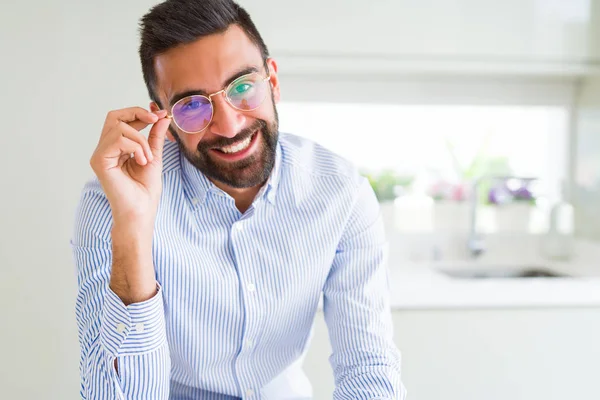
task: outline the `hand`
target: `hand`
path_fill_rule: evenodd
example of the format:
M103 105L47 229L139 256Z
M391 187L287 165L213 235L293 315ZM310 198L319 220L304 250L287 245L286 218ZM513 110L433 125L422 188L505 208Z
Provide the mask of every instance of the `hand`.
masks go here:
M153 225L162 189L162 155L165 137L170 121L165 110L161 110L154 113L140 107L132 107L109 112L106 118L98 145L91 158L90 163L102 186L112 209L114 221L127 221L134 220ZM147 140L139 131L153 124Z

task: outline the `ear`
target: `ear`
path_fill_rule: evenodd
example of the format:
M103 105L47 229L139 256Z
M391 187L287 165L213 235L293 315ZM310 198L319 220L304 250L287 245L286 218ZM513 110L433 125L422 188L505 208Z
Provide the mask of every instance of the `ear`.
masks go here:
M270 81L272 88L273 96L275 103L279 103L280 99L280 88L278 76L278 66L276 62L273 58L267 58L267 65L269 69L270 77Z
M171 127L170 126L166 133L167 137L171 142L175 142L175 138L173 136L171 131ZM153 112L160 110L160 108L155 102L151 102L150 105L150 111Z

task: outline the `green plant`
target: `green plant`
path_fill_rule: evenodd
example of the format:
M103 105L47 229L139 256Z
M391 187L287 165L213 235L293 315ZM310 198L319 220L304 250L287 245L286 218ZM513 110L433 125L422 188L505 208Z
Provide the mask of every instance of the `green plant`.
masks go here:
M456 154L455 145L446 137L446 147L450 155L457 175L462 182L473 183L477 180L479 180L477 197L480 203L488 203L488 196L492 186L490 179L480 179L491 176L509 176L513 174L508 157L502 156L492 157L488 155L489 144L493 134L491 130L485 134L482 144L469 164L463 166Z
M375 173L364 171L361 172L369 181L379 201L393 200L396 196L396 187L406 187L410 186L414 179L414 178L410 176L400 175L391 169L387 169Z

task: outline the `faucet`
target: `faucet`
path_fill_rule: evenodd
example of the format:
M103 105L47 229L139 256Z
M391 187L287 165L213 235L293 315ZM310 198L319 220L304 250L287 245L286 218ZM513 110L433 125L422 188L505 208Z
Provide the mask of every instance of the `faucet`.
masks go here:
M483 178L477 178L473 181L470 200L470 219L469 234L467 244L468 255L472 258L476 258L482 255L485 250L485 245L483 237L478 231L477 222L478 198L478 191L480 182Z

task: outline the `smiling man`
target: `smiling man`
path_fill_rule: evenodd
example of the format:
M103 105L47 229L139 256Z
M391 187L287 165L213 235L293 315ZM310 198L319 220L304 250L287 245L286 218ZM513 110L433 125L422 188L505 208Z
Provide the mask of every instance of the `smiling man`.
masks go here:
M77 318L81 351L81 396L85 399L311 399L313 391L301 367L321 297L333 352L330 359L335 377L334 399L404 399L405 392L400 379L400 354L393 342L386 267L387 244L376 198L367 180L350 163L308 139L279 132L276 105L280 97L279 69L246 11L230 0L169 0L154 7L142 18L140 55L143 74L151 99L150 110L135 106L109 112L90 163L97 177L85 185L79 205L72 245L78 272ZM147 140L139 131L151 125Z

